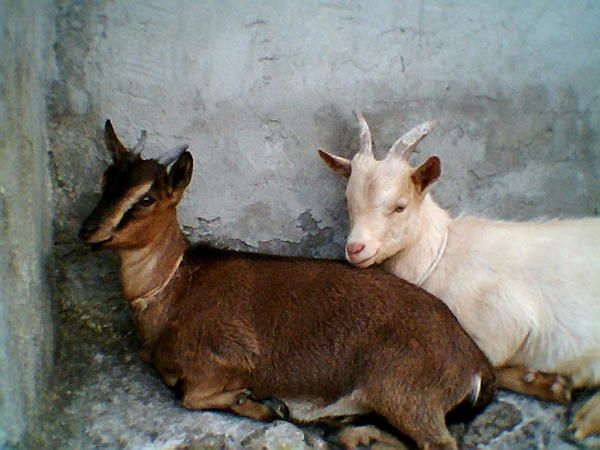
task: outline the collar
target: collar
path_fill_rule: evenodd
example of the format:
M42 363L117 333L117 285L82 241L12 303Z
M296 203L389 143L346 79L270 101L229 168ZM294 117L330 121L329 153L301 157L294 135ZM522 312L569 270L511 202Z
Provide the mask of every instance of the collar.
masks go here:
M432 262L429 267L424 274L421 275L415 284L420 287L424 284L436 269L445 251L447 243L448 235L448 230L446 227L442 243L435 258Z
M141 312L145 310L148 306L151 301L155 300L158 295L163 291L173 278L178 269L183 258L183 252L178 259L173 269L169 275L163 283L142 296L137 297L131 301L131 305L137 310Z

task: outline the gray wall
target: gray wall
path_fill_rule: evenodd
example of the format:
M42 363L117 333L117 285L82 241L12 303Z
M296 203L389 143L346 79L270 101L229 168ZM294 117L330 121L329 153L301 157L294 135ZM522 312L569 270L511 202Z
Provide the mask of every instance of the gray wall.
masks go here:
M9 448L22 444L26 435L35 428L41 399L46 389L54 353L55 320L49 287L51 251L50 179L48 173L48 147L45 110L45 85L48 74L52 72L50 46L53 40L51 14L52 2L30 0L26 1L0 1L1 30L0 53L0 230L0 448Z
M576 216L596 214L599 201L598 183L599 155L600 5L596 2L523 1L453 2L442 1L294 2L201 2L185 0L174 2L140 0L124 2L100 2L89 8L67 2L60 22L59 56L63 84L57 100L58 118L54 153L59 184L59 233L71 234L92 200L90 194L107 159L98 136L104 119L110 117L125 141L133 145L141 128L148 129L150 155L175 144L190 142L196 163L194 178L180 212L183 225L192 236L235 247L282 253L340 256L346 225L341 182L323 168L314 151L320 146L350 156L357 140L352 108L361 108L370 122L376 143L383 152L400 134L424 119L437 118L442 123L421 147L422 155L440 154L445 172L436 190L437 199L454 211L468 210L496 217L523 219L541 216Z

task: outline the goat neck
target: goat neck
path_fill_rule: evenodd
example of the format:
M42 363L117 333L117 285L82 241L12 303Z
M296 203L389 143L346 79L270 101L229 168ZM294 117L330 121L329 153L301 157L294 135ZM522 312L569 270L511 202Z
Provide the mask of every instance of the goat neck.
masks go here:
M121 263L120 270L123 294L130 303L134 303L140 299L149 301L160 295L161 291L166 287L176 274L184 252L189 245L179 228L174 208L171 214L167 215L164 220L151 231L151 239L141 248L119 250L119 254Z
M434 275L435 270L424 278L443 255L443 251L447 241L451 219L447 211L442 208L427 194L424 198L419 212L419 230L411 244L401 251L387 259L384 263L385 268L396 275L413 283L425 284L430 277Z

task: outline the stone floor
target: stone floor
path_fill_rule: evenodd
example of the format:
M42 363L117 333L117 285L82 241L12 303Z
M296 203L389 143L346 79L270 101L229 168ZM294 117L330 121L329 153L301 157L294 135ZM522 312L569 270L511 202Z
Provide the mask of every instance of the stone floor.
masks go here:
M265 424L217 413L189 412L178 406L171 392L162 385L152 368L141 363L136 356L132 347L126 345L108 353L99 350L89 354L89 358L81 361L64 361L65 369L71 366L79 374L76 379L64 379L51 395L52 406L48 412L45 433L40 439L40 448L90 449L95 448L158 449L233 449L237 448L260 449L282 449L333 448L323 440L324 430L316 428L303 429L282 421ZM570 412L557 405L545 404L517 395L501 392L496 401L471 423L452 425L452 431L461 443L462 448L524 449L540 448L557 449L576 449L575 445L565 440L565 429ZM589 448L600 448L599 440L590 443Z
M115 261L111 257L75 252L66 253L62 258L59 281L62 333L60 352L57 359L54 389L48 393L47 407L43 414L43 429L33 442L37 449L233 449L330 449L337 448L324 440L326 430L318 428L301 428L282 421L266 424L219 413L187 411L178 406L172 393L163 386L152 368L140 362L136 354L138 347L127 308L119 294ZM600 448L600 438L588 438L585 447L575 445L565 431L572 414L590 394L581 394L574 405L568 407L540 402L523 396L500 392L495 402L470 423L452 425L451 430L464 449L546 449L569 450L579 448Z

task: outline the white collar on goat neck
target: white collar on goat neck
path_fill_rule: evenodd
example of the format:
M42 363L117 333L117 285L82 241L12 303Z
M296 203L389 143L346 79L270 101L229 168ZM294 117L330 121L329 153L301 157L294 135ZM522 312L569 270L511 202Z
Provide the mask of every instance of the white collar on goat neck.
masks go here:
M445 251L447 243L448 235L448 230L446 227L442 243L435 258L425 273L417 280L416 285L420 287L422 286L436 269Z
M172 271L163 283L142 296L140 296L131 301L132 306L140 311L144 311L148 306L148 304L158 296L165 288L170 282L174 276L178 269L183 258L183 252L179 257Z

